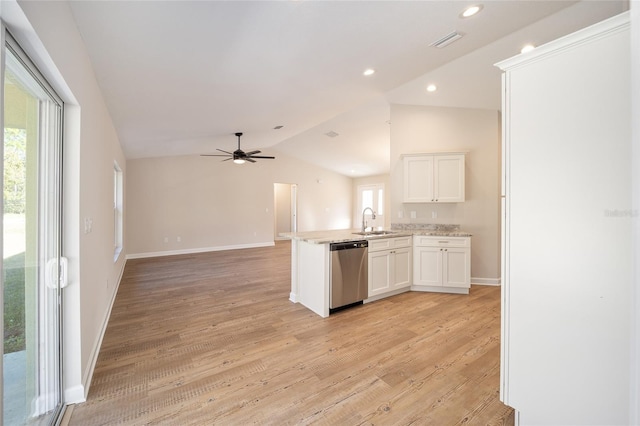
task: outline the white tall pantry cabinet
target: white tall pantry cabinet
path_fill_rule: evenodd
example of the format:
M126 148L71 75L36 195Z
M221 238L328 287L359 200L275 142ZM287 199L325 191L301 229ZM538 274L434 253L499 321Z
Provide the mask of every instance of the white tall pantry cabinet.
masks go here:
M517 423L523 425L599 425L629 424L632 406L630 387L631 363L630 359L632 272L632 223L638 216L631 205L631 170L630 51L629 16L625 13L498 64L503 71L503 260L501 400L517 410Z

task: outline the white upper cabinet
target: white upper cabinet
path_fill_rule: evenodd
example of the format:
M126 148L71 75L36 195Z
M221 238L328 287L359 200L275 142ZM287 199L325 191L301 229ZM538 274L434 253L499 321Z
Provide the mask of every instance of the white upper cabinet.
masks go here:
M404 169L403 196L403 202L410 203L461 202L465 201L465 154L418 154L416 155L404 155L403 160Z

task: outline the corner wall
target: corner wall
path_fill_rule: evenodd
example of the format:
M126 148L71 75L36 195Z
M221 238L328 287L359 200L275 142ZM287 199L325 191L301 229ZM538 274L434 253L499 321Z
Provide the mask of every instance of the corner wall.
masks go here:
M127 230L126 237L129 257L144 257L170 254L271 245L274 241L274 183L285 182L297 184L297 200L298 232L328 229L345 229L351 227L352 205L352 179L289 157L281 153L275 153L276 159L238 165L212 157L184 156L128 160L126 185L128 206L126 213Z
M500 284L500 112L492 110L403 105L391 104L391 183L391 221L395 223L418 223L461 224L461 229L472 233L471 268L472 283ZM466 152L465 167L465 189L466 201L462 203L403 203L403 168L402 153ZM410 219L411 210L416 212L416 219ZM400 211L404 219L397 219ZM432 220L433 211L438 216Z

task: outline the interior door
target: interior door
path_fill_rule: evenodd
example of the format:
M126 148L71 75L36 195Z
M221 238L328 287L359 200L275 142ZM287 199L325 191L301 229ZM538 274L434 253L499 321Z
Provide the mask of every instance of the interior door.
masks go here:
M3 67L3 103L2 114L4 133L2 251L3 309L2 408L4 425L45 424L53 422L62 408L61 375L61 289L65 268L61 254L61 193L62 103L16 43L7 34Z

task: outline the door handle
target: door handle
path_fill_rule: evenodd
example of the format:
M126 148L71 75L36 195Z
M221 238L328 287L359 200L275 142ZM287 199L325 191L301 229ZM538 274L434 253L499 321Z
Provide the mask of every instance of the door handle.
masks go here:
M61 288L65 288L68 284L68 259L65 257L60 257L58 263L58 259L54 258L49 260L46 265L45 283L46 287L53 289Z

